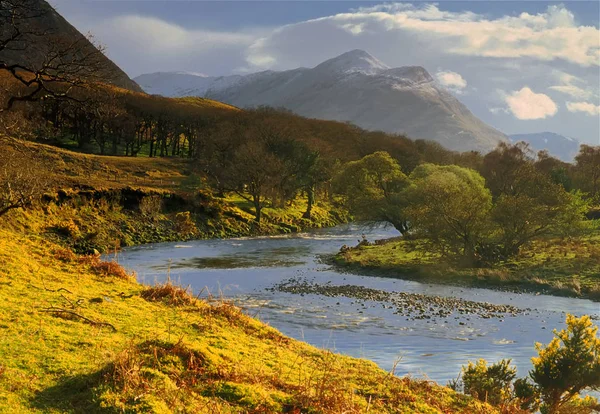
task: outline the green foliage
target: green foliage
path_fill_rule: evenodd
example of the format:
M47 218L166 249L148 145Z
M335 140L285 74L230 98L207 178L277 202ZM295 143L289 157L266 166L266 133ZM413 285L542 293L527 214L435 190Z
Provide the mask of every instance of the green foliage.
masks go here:
M490 192L485 186L484 180L476 171L456 166L438 166L430 164L425 164L416 168L411 174L412 186L406 191L405 196L411 202L404 211L416 233L428 239L438 250L444 254L452 253L461 255L467 264L472 264L474 260L475 248L484 238L488 229L489 215L492 205L492 198Z
M344 166L334 179L333 186L335 191L343 195L345 205L356 219L368 221L388 221L403 233L407 231L407 223L402 210L405 199L403 193L408 184L408 179L401 169L400 165L387 152L376 152L357 161L350 162Z
M451 381L450 386L455 389L462 389L466 393L496 406L509 406L516 403L522 409L532 411L539 409L544 414L592 413L600 407L596 399L590 397L580 398L579 393L585 390L600 390L600 339L598 335L598 327L594 326L589 316L576 317L572 315L566 315L567 328L558 332L554 331L555 337L546 347L537 342L538 357L532 358L533 368L528 377L515 380L516 369L510 366L510 360L504 360L488 366L486 360L480 360L475 364L469 362L468 366L462 368L462 379Z
M462 368L462 379L451 384L454 389L462 388L465 393L485 402L495 405L500 405L510 400L511 388L512 382L516 376L516 368L510 365L511 360L502 360L489 366L483 358L476 363L469 362L468 366Z
M578 397L578 393L585 389L600 390L600 339L598 335L598 327L594 326L589 316L576 317L572 315L567 315L567 328L559 332L554 331L555 337L547 346L537 343L536 346L539 356L532 359L533 369L529 374L538 387L542 403L541 408L543 413L553 414L561 412L571 400Z

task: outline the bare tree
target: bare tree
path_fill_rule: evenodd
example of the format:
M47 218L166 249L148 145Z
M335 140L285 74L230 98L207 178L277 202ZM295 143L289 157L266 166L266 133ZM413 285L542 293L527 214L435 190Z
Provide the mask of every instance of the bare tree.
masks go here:
M10 91L6 103L0 112L10 109L17 101L34 101L45 98L62 99L66 98L75 99L72 93L74 89L85 86L110 76L111 69L107 67L102 48L93 44L91 37L65 35L54 22L55 12L44 0L0 0L0 71L8 72L19 87L16 91Z
M16 145L10 145L12 140L10 138L0 137L7 145L0 153L0 217L14 209L27 207L36 201L39 200L49 183L49 175L43 165L41 160L31 151Z

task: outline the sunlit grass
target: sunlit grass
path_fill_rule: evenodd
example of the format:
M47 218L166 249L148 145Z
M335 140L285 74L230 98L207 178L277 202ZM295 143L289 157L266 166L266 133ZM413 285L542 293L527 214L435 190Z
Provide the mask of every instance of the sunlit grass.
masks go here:
M578 238L549 238L537 240L523 250L519 256L489 268L460 268L436 253L429 252L425 244L417 240L395 240L375 246L363 246L338 254L336 261L343 265L367 270L378 273L384 273L388 276L449 284L461 284L494 287L519 288L535 291L586 297L600 300L600 234L592 230L588 235Z

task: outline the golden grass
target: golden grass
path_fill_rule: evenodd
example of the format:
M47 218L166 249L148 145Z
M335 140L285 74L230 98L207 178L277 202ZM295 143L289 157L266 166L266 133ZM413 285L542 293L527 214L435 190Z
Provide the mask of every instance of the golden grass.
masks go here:
M141 286L130 278L109 277L92 269L96 259L74 257L63 248L38 236L29 235L1 226L0 231L0 361L0 412L22 413L135 412L169 413L173 412L236 413L244 412L349 413L494 413L491 407L432 383L391 376L371 362L329 353L286 337L274 329L244 314L230 303L219 301L208 302L194 299L186 290L171 284L152 288ZM71 312L45 312L44 309L60 309Z

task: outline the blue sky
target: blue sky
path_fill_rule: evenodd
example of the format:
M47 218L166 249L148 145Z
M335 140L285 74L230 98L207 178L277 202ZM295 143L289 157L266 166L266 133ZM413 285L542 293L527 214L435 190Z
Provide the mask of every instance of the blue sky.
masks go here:
M98 41L107 47L108 55L131 76L158 71L186 71L214 75L246 73L268 69L284 70L302 66L312 66L351 49L364 49L390 66L421 65L449 89L481 119L506 133L552 131L591 143L600 144L600 1L541 2L495 1L396 3L332 1L162 1L50 0L51 4L82 32L92 32Z

